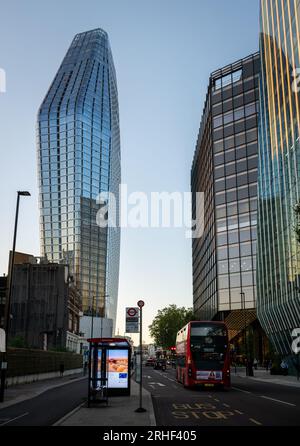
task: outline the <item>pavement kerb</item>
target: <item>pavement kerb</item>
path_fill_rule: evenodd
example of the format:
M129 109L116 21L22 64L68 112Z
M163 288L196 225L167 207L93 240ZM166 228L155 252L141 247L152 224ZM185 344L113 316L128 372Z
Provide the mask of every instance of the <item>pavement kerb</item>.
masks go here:
M156 426L156 420L154 410L152 395L150 394L149 396L151 400L150 411L150 426ZM147 392L149 393L148 390Z
M70 417L78 411L86 404L86 401L85 401L71 411L54 423L52 426L59 426Z
M274 378L253 377L236 374L237 375L232 375L234 376L245 379L250 379L248 380L263 382L272 384L276 385L287 386L291 387L298 388L300 387L300 382L298 381L294 382L286 381L282 381L274 376Z
M143 393L144 397L146 394L149 401L149 412L150 426L157 426L156 421L154 409L152 396L150 392L144 388L143 389ZM86 403L86 400L70 412L66 414L66 415L54 423L53 426L59 426L62 424L69 418L81 409Z
M22 402L36 397L48 391L49 390L61 387L65 385L71 384L78 381L85 379L87 379L85 375L81 377L77 378L61 383L57 383L52 385L50 385L38 391L34 392L30 395L22 396L6 402L0 403L0 410L14 405Z

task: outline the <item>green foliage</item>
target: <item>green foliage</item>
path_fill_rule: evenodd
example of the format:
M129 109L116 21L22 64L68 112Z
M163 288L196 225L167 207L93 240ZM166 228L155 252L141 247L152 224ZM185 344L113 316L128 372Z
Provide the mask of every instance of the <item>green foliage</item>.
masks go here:
M298 202L294 207L294 211L296 218L296 225L294 226L294 230L296 237L298 243L300 243L300 202Z
M49 351L58 352L70 352L70 350L68 348L64 347L52 347L54 348L49 348Z
M24 338L20 336L17 336L9 340L8 345L9 347L18 348L26 348L28 347Z
M193 315L193 311L191 308L179 307L175 305L171 305L161 310L159 310L151 325L149 327L150 333L154 340L156 345L162 347L166 349L171 347L175 345L177 332L185 325L190 321L194 319Z

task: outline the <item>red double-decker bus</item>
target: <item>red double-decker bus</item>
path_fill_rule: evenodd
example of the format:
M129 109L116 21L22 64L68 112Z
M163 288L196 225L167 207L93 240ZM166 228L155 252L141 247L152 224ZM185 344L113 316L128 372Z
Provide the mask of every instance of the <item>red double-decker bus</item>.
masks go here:
M177 333L176 348L177 365L176 370L176 379L186 387L190 387L200 385L207 386L218 386L226 388L230 387L230 355L229 348L228 331L224 322L206 321L191 321Z

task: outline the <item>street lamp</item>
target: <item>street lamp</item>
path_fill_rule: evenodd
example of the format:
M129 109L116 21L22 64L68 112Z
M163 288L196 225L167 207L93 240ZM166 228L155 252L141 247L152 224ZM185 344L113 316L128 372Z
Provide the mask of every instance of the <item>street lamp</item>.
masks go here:
M102 297L104 297L104 311L101 315L100 321L101 323L101 337L102 339L103 331L103 318L106 319L106 298L110 298L111 297L107 294L106 294Z
M10 321L10 310L11 300L13 285L13 275L15 252L16 242L18 221L19 207L20 196L31 196L30 192L26 191L17 191L17 198L14 229L13 245L10 262L9 273L9 287L6 305L5 323L5 350L4 359L1 364L1 374L0 397L0 402L4 402L4 390L6 377L7 359L7 355L8 337Z
M249 355L247 327L246 308L245 298L245 294L242 290L241 292L242 300L242 308L244 311L244 344L246 360L246 375L249 376L253 376L253 372L251 358L250 359L251 354Z
M100 330L101 336L100 336L102 339L103 327L103 323L102 319L106 317L106 297L111 297L107 294L101 296L99 297L104 297L104 316L103 313L100 317ZM94 318L94 311L95 301L95 297L93 294L92 305L92 312L91 331L91 338L93 338L93 334ZM97 297L96 302L96 307L97 307L98 299ZM96 309L96 316L97 314L97 308Z

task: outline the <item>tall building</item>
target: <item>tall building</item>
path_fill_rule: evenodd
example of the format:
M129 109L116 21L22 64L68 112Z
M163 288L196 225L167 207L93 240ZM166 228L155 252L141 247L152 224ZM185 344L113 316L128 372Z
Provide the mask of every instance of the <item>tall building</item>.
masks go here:
M8 279L9 278L5 275L1 276L0 277L0 328L4 328L5 326L5 318L6 302Z
M115 195L117 212L119 208L119 186L121 179L119 119L117 85L114 65L107 33L99 28L75 36L67 52L38 112L37 135L40 199L41 255L52 262L61 262L69 264L77 286L80 290L83 312L87 317L96 316L111 318L115 323L118 292L120 228L101 228L97 225L96 216L100 206L96 198L100 192L110 192Z
M194 238L192 243L193 259L193 297L195 313L200 320L225 320L229 326L231 339L237 336L247 325L256 324L256 235L257 213L257 169L258 135L257 126L258 112L260 59L257 53L211 73L191 173L191 187L193 195L193 218L196 219L196 192L204 192L204 232L200 238Z
M299 143L300 125L300 0L275 1L271 0L262 0L260 18L261 23L260 44L261 59L260 102L259 139L258 230L257 308L259 320L279 353L284 355L291 354L292 330L300 326L300 251L294 228L299 222L294 206L300 201L300 147Z
M80 353L82 341L79 335L80 303L80 296L73 282L67 265L46 262L33 256L20 253L15 253L18 260L14 263L13 276L13 285L11 301L11 312L13 316L10 322L9 333L9 341L13 342L16 338L20 338L26 346L40 349L61 348L66 348L71 351Z

